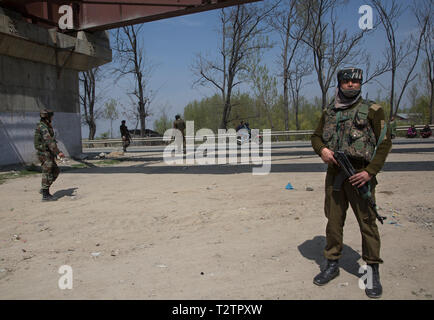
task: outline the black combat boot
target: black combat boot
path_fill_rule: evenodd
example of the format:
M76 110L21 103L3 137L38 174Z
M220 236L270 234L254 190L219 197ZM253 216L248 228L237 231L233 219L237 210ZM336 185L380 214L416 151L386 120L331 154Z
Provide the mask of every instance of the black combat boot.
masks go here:
M368 264L372 269L372 288L370 288L366 287L365 292L368 297L373 298L380 298L382 294L382 286L380 282L379 269L379 265L378 263L376 264Z
M322 286L326 284L330 281L335 278L339 275L339 271L338 260L328 260L327 265L324 271L323 271L314 278L313 283L319 286Z
M57 199L49 193L49 189L41 189L42 191L42 201L56 201Z

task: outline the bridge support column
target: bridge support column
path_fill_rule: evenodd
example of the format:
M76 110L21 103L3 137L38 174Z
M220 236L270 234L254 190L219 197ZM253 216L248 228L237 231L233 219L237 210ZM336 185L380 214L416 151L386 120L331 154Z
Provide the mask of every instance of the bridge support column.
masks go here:
M60 149L68 156L72 157L80 155L82 151L78 72L87 70L111 61L111 51L108 36L105 32L93 34L82 32L75 32L70 34L60 33L54 29L50 30L25 22L20 15L8 10L0 8L0 162L0 166L7 165L31 163L37 161L33 144L33 138L34 130L39 119L39 111L44 108L52 109L55 113L53 123Z

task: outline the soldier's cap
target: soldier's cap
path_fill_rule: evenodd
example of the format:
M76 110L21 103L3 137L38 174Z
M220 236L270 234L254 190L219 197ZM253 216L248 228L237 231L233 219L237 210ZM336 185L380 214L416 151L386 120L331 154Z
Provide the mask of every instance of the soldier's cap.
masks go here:
M341 70L339 70L337 75L338 83L339 83L343 80L360 80L360 82L363 82L363 70L358 68L346 68Z
M48 118L53 116L54 114L54 112L52 110L48 109L44 109L40 111L40 117L43 118Z

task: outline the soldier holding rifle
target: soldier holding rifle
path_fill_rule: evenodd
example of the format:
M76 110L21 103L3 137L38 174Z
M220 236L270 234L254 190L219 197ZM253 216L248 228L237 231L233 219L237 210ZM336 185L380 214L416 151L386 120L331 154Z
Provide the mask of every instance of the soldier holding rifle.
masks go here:
M320 286L324 285L339 275L339 267L338 262L342 255L343 243L343 231L348 205L350 204L356 216L362 236L362 258L372 269L372 286L365 289L366 294L372 298L379 298L382 294L382 288L379 275L379 264L384 263L380 256L380 237L376 222L376 212L364 198L360 196L358 189L367 185L375 204L375 187L377 183L376 176L384 165L386 158L392 147L390 132L385 123L385 116L383 108L373 102L362 99L361 90L363 78L361 69L353 68L339 70L337 77L338 84L333 102L324 110L317 128L311 138L312 147L315 151L328 166L325 184L325 215L328 220L326 230L326 246L324 252L327 262L326 268L314 278L314 283ZM341 170L334 156L336 151L341 151L346 154L356 173L344 181L339 191L334 190L334 183Z

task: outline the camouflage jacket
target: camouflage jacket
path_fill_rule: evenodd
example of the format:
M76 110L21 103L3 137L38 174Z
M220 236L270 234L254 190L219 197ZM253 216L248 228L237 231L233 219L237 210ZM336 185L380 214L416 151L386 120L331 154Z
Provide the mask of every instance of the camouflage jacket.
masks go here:
M40 121L37 126L35 130L34 141L34 146L37 151L38 155L43 155L48 153L56 157L60 152L57 146L57 142L54 137L54 131L52 126L43 121Z
M353 131L354 136L350 137L350 135L344 136L342 131L342 135L338 140L337 131L337 114L335 119L334 117L332 107L333 109L334 103L323 111L321 118L316 129L311 137L312 146L315 152L320 156L323 148L328 148L335 151L339 146L360 149L360 143L355 142L358 140L363 141L369 140L366 146L361 148L362 152L357 152L356 158L350 158L350 160L357 171L366 170L370 175L375 175L381 170L392 147L390 135L390 127L386 126L384 111L382 107L369 101L361 100L353 106L346 110L348 113L340 115L340 129L349 132ZM340 171L336 165L329 165L327 171L332 174L336 174ZM371 159L370 155L372 147L377 148ZM368 114L366 120L364 114L366 106L368 106ZM376 139L373 142L370 130L373 130ZM351 112L362 109L357 116ZM381 139L384 129L387 130L385 136ZM362 133L367 132L367 137ZM323 131L327 131L326 135ZM365 153L362 149L366 149ZM330 127L327 130L326 126Z
M344 151L352 158L365 161L369 163L372 159L377 142L374 131L369 122L368 117L369 107L375 103L361 99L355 106L344 110L336 110L333 102L325 111L325 119L322 138L327 148L333 151Z

